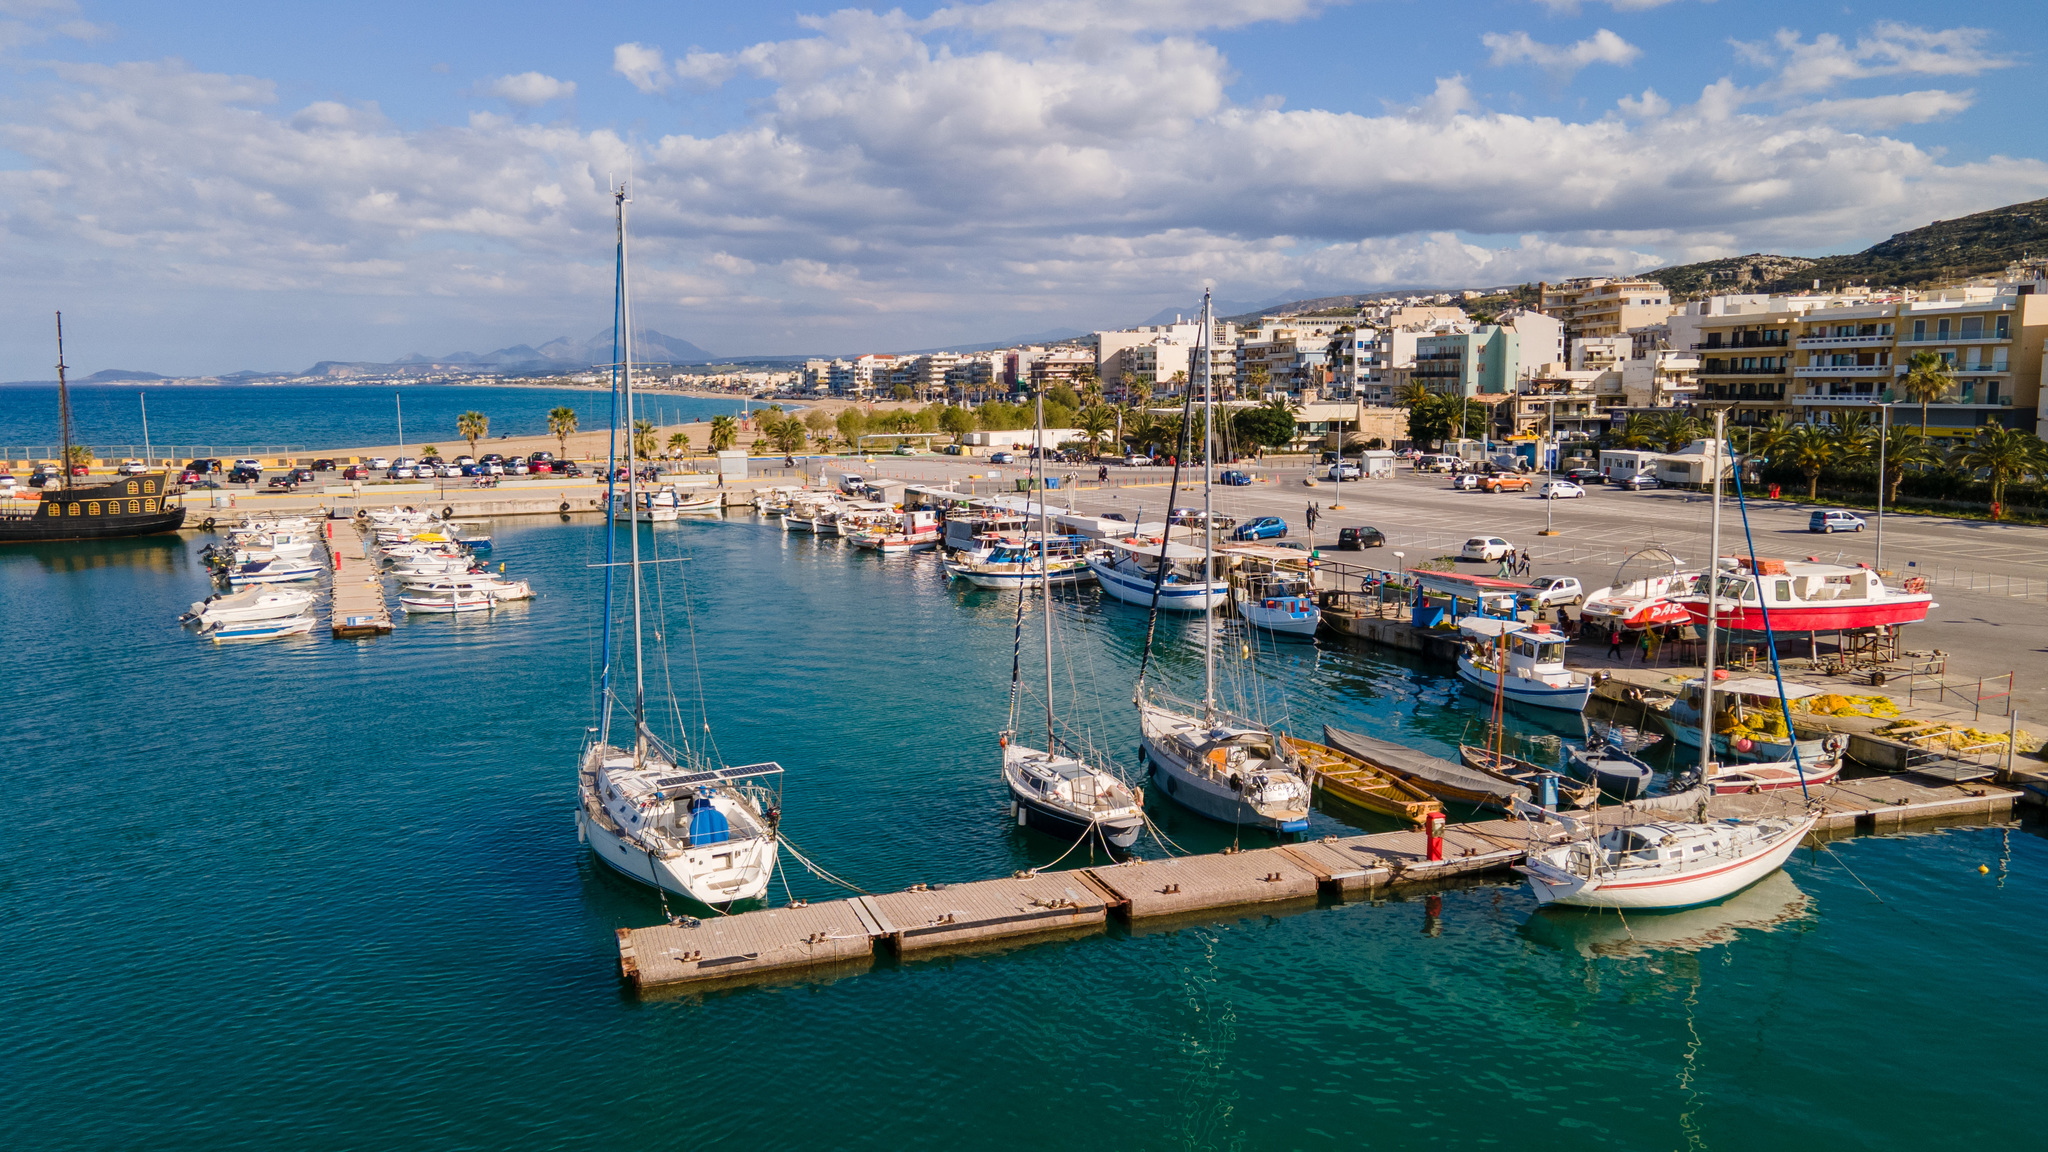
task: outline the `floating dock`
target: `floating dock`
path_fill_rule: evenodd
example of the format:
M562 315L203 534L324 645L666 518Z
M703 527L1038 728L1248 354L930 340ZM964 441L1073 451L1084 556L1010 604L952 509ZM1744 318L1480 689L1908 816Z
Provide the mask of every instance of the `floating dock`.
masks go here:
M381 572L370 552L368 539L350 522L328 521L322 525L322 535L332 563L331 630L336 639L372 636L392 632L393 624L386 602Z
M1380 895L1508 869L1530 851L1563 841L1558 825L1499 819L1447 825L1440 860L1430 860L1426 833L1416 830L1338 837L1247 850L1143 860L965 883L921 885L897 892L617 930L620 977L640 992L724 985L776 976L866 971L883 949L897 957L1100 932L1111 915L1135 928L1263 908L1270 911ZM1851 780L1811 790L1822 811L1816 838L1888 831L1921 822L1993 822L2009 818L2020 792L1986 783L1948 783L1909 775ZM1714 797L1708 804L1710 817L1771 815L1802 806L1795 791ZM1593 814L1600 826L1671 817L1669 812L1637 812L1620 805Z

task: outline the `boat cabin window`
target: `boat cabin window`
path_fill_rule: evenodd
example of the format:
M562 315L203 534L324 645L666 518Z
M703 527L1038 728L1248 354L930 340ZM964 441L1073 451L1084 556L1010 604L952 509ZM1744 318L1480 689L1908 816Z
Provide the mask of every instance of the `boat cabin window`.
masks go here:
M1720 597L1733 600L1754 602L1756 597L1750 580L1746 578L1725 576L1720 579L1718 593Z
M1773 599L1778 602L1789 602L1792 598L1790 581L1786 579L1776 579L1774 583Z

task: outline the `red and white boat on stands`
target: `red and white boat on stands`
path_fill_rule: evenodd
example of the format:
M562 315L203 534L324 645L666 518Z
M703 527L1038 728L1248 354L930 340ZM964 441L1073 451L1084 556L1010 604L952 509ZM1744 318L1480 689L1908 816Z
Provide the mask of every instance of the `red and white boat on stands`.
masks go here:
M929 550L937 547L941 538L941 530L936 513L927 509L901 512L894 526L876 526L849 534L849 541L859 547L876 549L886 555L894 555Z
M1618 568L1611 584L1588 594L1581 608L1581 619L1604 628L1616 626L1635 631L1666 624L1691 622L1691 614L1672 600L1693 592L1701 571L1682 569L1683 561L1664 548L1653 546L1629 555Z
M1736 631L1764 632L1766 597L1771 630L1778 634L1843 631L1923 621L1934 603L1921 578L1908 579L1900 590L1889 589L1877 572L1867 567L1804 561L1757 560L1753 572L1748 558L1738 558L1732 571L1723 563L1715 594L1719 627ZM1708 617L1707 595L1702 591L1673 598L1695 621L1704 623Z

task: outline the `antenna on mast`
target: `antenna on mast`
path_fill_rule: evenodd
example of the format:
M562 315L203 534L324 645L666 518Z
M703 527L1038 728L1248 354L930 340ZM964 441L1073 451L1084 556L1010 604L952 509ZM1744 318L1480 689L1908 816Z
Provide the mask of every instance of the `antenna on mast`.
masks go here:
M59 357L56 367L59 375L60 429L63 445L63 457L61 461L63 488L68 491L71 487L72 457L71 417L68 402L67 370L63 355L62 318L61 311L56 311L56 332Z

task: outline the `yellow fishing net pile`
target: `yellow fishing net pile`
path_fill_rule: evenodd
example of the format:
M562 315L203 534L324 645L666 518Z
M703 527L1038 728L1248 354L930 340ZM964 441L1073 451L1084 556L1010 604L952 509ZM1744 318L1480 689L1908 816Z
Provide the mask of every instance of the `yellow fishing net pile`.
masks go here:
M1792 702L1793 710L1815 715L1848 716L1861 716L1883 718L1894 718L1900 713L1897 704L1888 697L1880 695L1853 696L1834 693L1827 693Z
M1880 730L1879 734L1891 736L1925 747L1937 746L1951 750L1966 748L2005 747L2008 739L2007 733L1999 731L1986 731L1975 727L1943 724L1928 725L1902 721ZM2040 740L2029 731L2022 729L2012 733L2012 744L2017 749L2030 749L2038 747Z
M1746 712L1732 709L1723 715L1723 725L1716 730L1731 739L1747 738L1783 741L1787 734L1784 718L1778 711L1755 710Z

